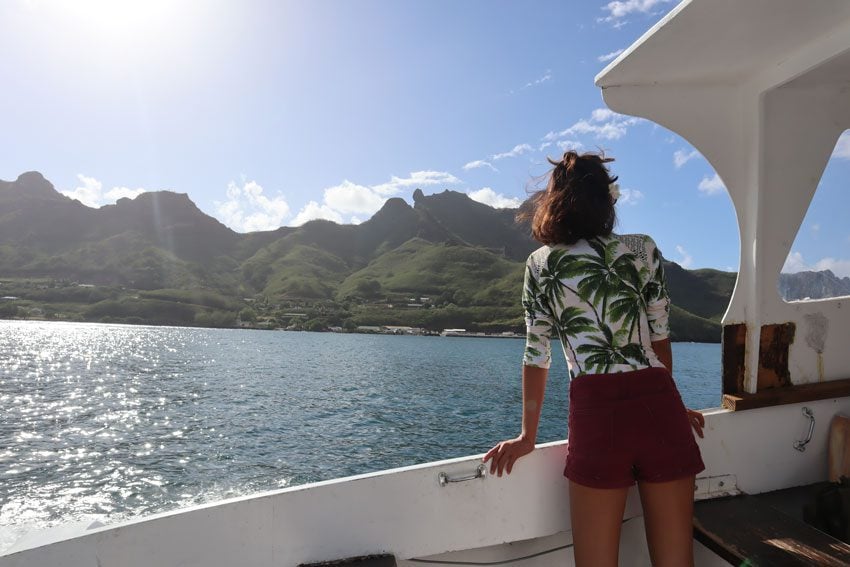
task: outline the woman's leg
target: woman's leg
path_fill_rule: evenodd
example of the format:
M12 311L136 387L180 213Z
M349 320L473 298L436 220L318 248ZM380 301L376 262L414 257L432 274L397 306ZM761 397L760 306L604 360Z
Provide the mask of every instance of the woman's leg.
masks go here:
M695 475L668 482L638 482L639 489L644 515L647 542L653 567L694 567L693 550L693 510Z
M574 545L574 555L576 567L617 567L619 549L620 533L628 490L628 488L603 489L591 488L571 481L569 483L572 532Z

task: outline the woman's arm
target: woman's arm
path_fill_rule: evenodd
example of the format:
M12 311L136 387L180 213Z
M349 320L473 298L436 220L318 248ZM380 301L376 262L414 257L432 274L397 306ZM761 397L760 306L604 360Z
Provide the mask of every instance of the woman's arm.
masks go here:
M522 389L523 397L522 430L520 437L530 439L532 447L536 442L539 420L545 393L545 387L549 369L523 365L522 374Z
M483 458L483 462L491 461L490 472L501 477L503 471L510 475L514 464L519 458L533 451L536 440L548 373L548 369L524 365L522 372L522 389L523 397L522 430L520 435L516 438L501 442L491 449Z
M652 341L651 344L653 350L660 361L672 374L673 368L673 364L671 342L669 338L665 338L657 341Z

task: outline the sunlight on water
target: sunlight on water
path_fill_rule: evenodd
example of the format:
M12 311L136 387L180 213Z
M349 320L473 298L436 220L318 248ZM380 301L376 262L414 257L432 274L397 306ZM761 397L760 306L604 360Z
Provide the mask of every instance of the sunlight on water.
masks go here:
M107 325L0 321L0 549L0 553L25 531L73 522L114 521L265 490L440 459L486 452L496 441L517 434L521 416L520 365L522 340L320 334ZM720 385L720 345L676 344L676 378L686 402L694 408L718 405ZM557 352L541 421L539 443L566 437L567 380L563 357Z

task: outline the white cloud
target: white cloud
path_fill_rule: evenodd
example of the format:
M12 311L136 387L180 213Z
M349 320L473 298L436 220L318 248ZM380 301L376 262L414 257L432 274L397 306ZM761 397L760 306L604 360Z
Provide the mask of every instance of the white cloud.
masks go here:
M634 189L624 188L620 190L620 196L618 200L619 204L635 205L644 198L645 195L640 191Z
M812 264L808 264L801 253L792 251L786 259L781 272L784 273L794 273L804 271L818 271L829 270L839 277L850 277L850 260L827 257L823 258Z
M850 160L850 129L841 134L837 142L831 157L833 158Z
M618 140L626 135L629 127L641 122L641 119L616 113L606 108L593 109L590 119L581 119L569 127L558 132L552 131L546 134L541 140L546 141L552 141L567 137L581 135L591 135L597 139L612 140Z
M680 168L684 165L689 161L702 155L695 149L689 152L685 152L684 150L678 150L674 152L673 160L676 168Z
M280 227L290 211L290 207L281 195L270 199L264 194L264 189L255 181L243 182L241 187L234 181L230 181L227 187L227 200L223 202L214 202L220 220L229 227L239 232L249 232L276 229Z
M581 134L591 134L598 138L608 140L616 140L625 136L627 132L627 126L635 122L621 121L612 121L600 124L594 124L585 120L581 120L562 132L566 135Z
M122 198L134 199L146 190L142 188L132 189L125 187L115 187L103 195L109 200L116 201Z
M714 195L720 193L726 189L724 184L716 172L713 177L703 177L698 186L699 191L707 195Z
M515 146L510 151L501 153L495 154L490 158L493 160L499 160L507 158L516 157L525 153L533 151L533 148L528 144L523 143Z
M498 171L491 163L485 160L476 160L467 163L461 168L466 171L473 169L481 168L483 167L487 167L496 172Z
M391 195L399 192L400 190L412 187L420 188L435 185L449 185L462 183L462 181L449 173L436 171L427 170L425 171L411 172L410 177L402 178L392 176L389 182L373 186L371 186L371 189L382 195Z
M601 8L609 13L607 16L598 19L599 22L609 22L616 28L622 27L626 22L622 20L627 16L633 14L649 14L657 5L669 2L673 0L616 0L608 3Z
M536 151L542 151L556 143L561 151L578 150L586 146L577 137L583 135L589 135L600 140L618 140L626 135L629 128L643 121L639 118L619 114L607 108L597 108L592 111L589 118L580 120L564 130L558 131L551 131L542 137ZM463 166L464 171L487 166L498 172L491 162L514 157L535 151L533 147L526 143L515 145L510 151L494 154L487 160L479 160L471 161Z
M70 191L62 191L61 193L90 207L97 208L103 205L114 203L119 199L125 197L133 199L147 190L142 188L132 189L125 187L114 187L108 191L103 192L103 184L96 178L78 174L77 177L81 185Z
M782 273L794 273L807 270L809 269L805 262L801 253L799 252L791 252L788 256L781 270Z
M522 204L522 200L515 198L511 198L501 194L497 193L489 187L485 187L478 190L467 193L473 200L490 206L496 208L517 208Z
M390 196L411 188L418 188L436 185L453 185L463 183L460 179L446 172L428 170L424 171L411 172L409 176L404 178L392 176L389 182L369 186L357 184L346 179L338 185L326 188L323 192L322 202L310 201L300 210L291 222L291 226L299 226L310 220L323 219L341 223L346 216L351 224L360 224L362 215L370 217L381 208Z
M556 144L561 151L565 152L569 150L573 150L578 151L584 147L582 143L578 141L574 140L560 140Z
M537 79L533 81L529 82L525 85L524 85L523 89L531 88L532 87L537 86L548 81L552 78L551 70L547 69L543 75Z
M102 183L93 177L88 177L82 174L77 174L78 179L82 185L77 187L71 191L63 191L62 194L79 201L86 206L97 208L101 205L102 193Z
M353 183L345 179L342 184L324 189L324 204L340 213L358 213L373 214L383 205L386 199L371 188Z
M693 265L693 258L681 245L677 245L676 248L681 257L677 262L681 267L688 269Z
M551 69L547 69L542 76L534 80L527 83L522 87L517 90L511 90L510 93L512 96L516 92L524 91L524 90L538 86L552 79L552 74Z
M850 260L844 260L827 257L820 260L814 264L814 271L829 270L839 277L850 277Z
M624 52L623 48L616 50L606 54L598 56L597 59L600 62L606 62L610 61L614 59Z
M291 222L291 226L299 226L311 220L322 219L329 220L338 223L342 223L342 216L327 205L321 205L315 201L309 201L301 210Z
M611 110L607 108L597 108L592 111L591 116L591 120L595 122L603 122L611 119L619 115Z

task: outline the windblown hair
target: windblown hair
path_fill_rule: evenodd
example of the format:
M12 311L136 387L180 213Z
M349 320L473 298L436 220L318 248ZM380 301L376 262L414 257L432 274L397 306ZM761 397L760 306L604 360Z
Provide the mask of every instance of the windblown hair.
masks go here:
M520 208L517 218L519 222L530 222L532 235L537 241L547 245L572 244L581 239L610 235L616 222L614 203L609 194L609 185L617 180L616 176L612 177L605 163L615 161L601 153L585 153L580 155L571 149L565 153L560 161L548 160L554 167L550 174L546 189L533 193L524 206Z

